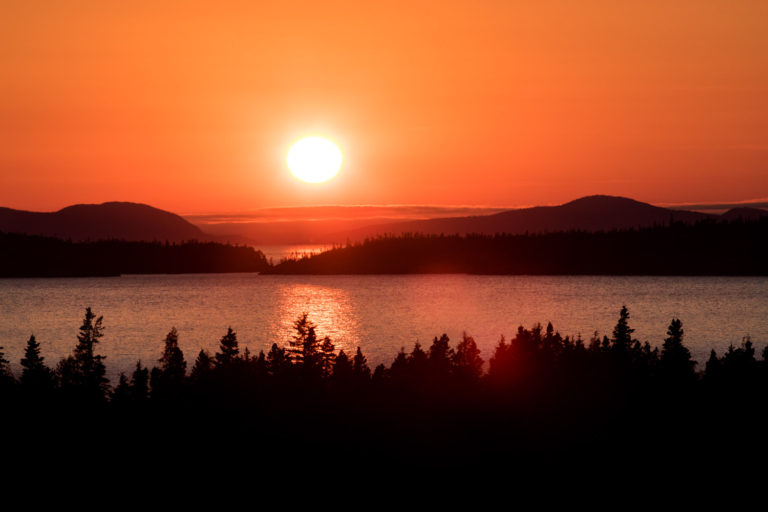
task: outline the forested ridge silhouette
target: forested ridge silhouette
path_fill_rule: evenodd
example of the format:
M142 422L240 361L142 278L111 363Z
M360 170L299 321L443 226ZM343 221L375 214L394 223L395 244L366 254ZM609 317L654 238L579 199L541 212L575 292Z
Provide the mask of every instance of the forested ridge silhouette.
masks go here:
M38 236L0 233L0 277L112 276L126 274L245 272L258 272L268 274L398 274L443 273L560 275L768 275L768 217L750 220L705 220L694 224L678 222L646 228L598 232L577 231L513 235L419 235L383 236L341 246L319 254L272 263L258 250L251 247L210 242L189 241L180 243L140 242L117 240L78 242Z
M270 267L263 253L251 247L209 242L190 241L184 242L146 242L115 240L102 240L87 242L77 242L48 237L17 234L7 234L0 232L0 277L64 277L115 276L123 274L261 272Z
M18 375L13 375L0 347L0 407L7 419L2 428L6 439L26 439L25 449L88 432L90 437L127 457L133 449L165 451L200 463L213 455L248 455L265 470L302 464L327 469L352 464L359 468L382 469L404 464L423 468L478 467L530 456L539 460L620 457L650 463L665 457L688 459L747 456L747 452L702 452L715 438L744 427L755 433L767 425L765 396L768 389L768 346L756 358L756 348L749 337L719 356L714 351L703 366L696 363L685 345L682 320L673 317L660 347L634 339L628 309L622 306L611 336L585 338L560 335L551 324L520 327L511 339L500 338L492 354L481 354L473 338L465 334L453 344L447 335L436 336L428 347L416 344L393 355L392 363L371 367L360 348L349 354L337 349L331 339L321 335L307 314L298 317L291 340L277 340L266 353L240 350L236 332L231 327L222 335L216 353L183 354L176 328L169 329L157 361L137 361L134 369L110 384L105 375L105 358L99 354L104 321L87 307L72 354L51 367L46 365L42 343L30 336Z
M514 235L432 235L410 234L372 238L318 254L286 260L265 272L281 274L391 274L438 273L579 275L768 275L768 216L756 220L700 221L693 224L678 222L646 228L598 232L576 231Z

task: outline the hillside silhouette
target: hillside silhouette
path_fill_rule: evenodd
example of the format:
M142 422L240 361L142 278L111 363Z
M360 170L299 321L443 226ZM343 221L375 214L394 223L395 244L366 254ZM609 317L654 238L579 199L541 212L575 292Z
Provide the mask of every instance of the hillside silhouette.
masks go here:
M381 216L370 216L369 207L330 207L284 209L280 217L269 220L251 219L246 216L222 217L214 224L209 225L199 222L200 216L192 217L204 230L221 235L239 235L261 245L281 244L320 243L329 244L361 241L365 239L382 235L398 235L408 233L431 234L517 234L568 231L573 230L594 232L647 227L674 222L692 223L704 220L721 220L754 219L768 215L768 211L756 208L736 207L721 215L660 207L623 197L596 195L577 199L558 206L540 206L502 211L492 209L451 208L462 215L440 216L440 208L388 207L378 212ZM316 215L311 218L292 219L291 215L307 215L313 211ZM399 208L411 218L394 218ZM422 218L412 216L418 211L422 213Z
M737 208L733 208L720 215L721 220L756 220L766 216L768 216L768 210L756 208L739 207Z
M190 216L192 222L176 214L139 203L121 202L73 205L54 212L32 212L0 207L0 232L47 236L76 241L115 239L131 241L165 241L178 242L188 240L229 242L256 246L313 243L331 244L362 240L381 235L397 235L406 233L435 234L516 234L554 232L574 230L591 232L668 225L671 221L691 223L703 220L721 220L754 219L768 215L768 211L755 208L738 207L719 215L663 208L622 197L596 195L582 198L557 206L541 206L481 215L441 217L417 220L400 220L391 217L401 210L406 215L433 215L442 211L463 212L478 211L474 208L414 206L392 207L318 207L273 209L271 220L249 220L248 215ZM205 219L213 217L215 222L207 224ZM480 211L494 211L483 207ZM301 215L298 220L290 215Z
M199 228L178 215L143 204L124 202L108 202L100 204L82 204L70 206L55 212L37 212L0 208L0 231L8 233L18 233L47 236L78 241L89 240L117 239L132 241L179 241L196 239L200 240L210 238Z
M507 211L490 215L462 217L439 218L377 225L345 233L345 238L355 240L379 234L396 234L409 233L432 234L487 234L492 235L497 233L516 234L578 230L587 231L602 231L652 226L656 224L667 224L671 221L690 222L716 218L716 215L680 210L675 210L664 208L622 197L596 195L577 199L558 206L540 206Z

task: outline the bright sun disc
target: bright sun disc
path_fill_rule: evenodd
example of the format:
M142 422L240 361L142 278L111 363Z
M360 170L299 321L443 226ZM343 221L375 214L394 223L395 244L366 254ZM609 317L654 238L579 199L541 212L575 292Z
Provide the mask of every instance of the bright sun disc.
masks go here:
M304 181L314 183L324 182L331 179L339 172L342 161L342 154L339 148L330 140L320 137L308 137L300 140L291 147L286 158L287 166L296 177Z

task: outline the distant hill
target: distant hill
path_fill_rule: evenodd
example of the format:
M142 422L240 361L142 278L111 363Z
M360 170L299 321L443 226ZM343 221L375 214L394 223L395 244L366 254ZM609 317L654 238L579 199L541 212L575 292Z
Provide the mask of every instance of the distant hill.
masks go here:
M622 197L596 195L582 198L557 206L544 206L512 210L490 215L479 216L440 218L375 225L352 231L337 234L337 238L356 240L380 234L397 234L410 233L433 234L494 234L499 233L516 234L575 230L592 231L602 231L652 226L656 224L669 224L670 220L686 222L719 218L715 215L659 207Z
M0 207L0 232L47 236L78 241L112 239L131 241L166 241L176 242L190 240L226 242L250 245L269 245L315 243L342 243L386 234L397 235L406 233L433 234L518 234L577 230L590 232L667 225L672 220L690 223L703 219L752 220L768 215L768 211L755 208L735 208L719 215L663 208L622 197L598 195L581 198L558 206L545 206L510 210L486 215L456 216L414 220L400 220L381 218L342 217L256 222L231 221L196 225L181 216L143 204L124 202L75 205L50 213L24 211Z
M754 208L740 207L738 208L733 208L720 215L720 218L724 220L754 220L768 216L768 210Z
M101 204L83 204L70 206L55 212L46 213L0 208L0 232L48 236L77 241L109 239L117 239L131 241L178 241L211 239L202 230L178 215L143 204L124 202L109 202Z

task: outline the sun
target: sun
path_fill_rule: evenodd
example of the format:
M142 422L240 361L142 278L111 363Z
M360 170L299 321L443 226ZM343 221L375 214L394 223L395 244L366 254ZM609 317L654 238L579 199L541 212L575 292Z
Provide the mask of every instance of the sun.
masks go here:
M287 166L294 176L306 182L317 183L328 181L337 175L340 169L343 160L341 151L335 143L323 137L314 136L304 138L292 145L286 157Z

